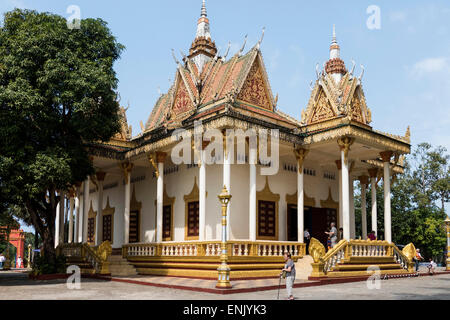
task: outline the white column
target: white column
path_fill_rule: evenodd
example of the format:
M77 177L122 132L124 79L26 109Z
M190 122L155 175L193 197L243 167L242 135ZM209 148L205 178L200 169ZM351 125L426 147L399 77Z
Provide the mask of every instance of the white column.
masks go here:
M249 235L250 241L256 241L256 236L257 232L256 227L256 209L257 211L256 204L256 173L257 153L257 149L249 147L249 164L250 170L249 193ZM251 144L248 145L251 146Z
M65 210L65 194L66 193L62 192L60 194L60 202L59 211L60 209L59 216L59 244L63 244L64 242L64 228L65 222L64 218Z
M68 239L68 243L72 243L73 242L73 238L74 216L73 218L74 212L74 194L72 193L70 194L69 205L69 224Z
M206 174L205 151L203 147L200 152L200 156L199 179L199 241L206 241Z
M342 169L341 160L337 160L336 163L338 170L338 181L339 187L338 185L339 199L339 219L338 228L343 228L343 216L342 197Z
M389 152L383 152L382 155L384 166L384 214L385 236L385 240L392 243L391 224L391 202L390 179L390 159L393 153Z
M96 222L96 226L95 245L97 246L101 244L102 240L102 225L103 221L102 217L103 203L103 186L105 175L106 174L102 172L98 172L100 173L97 173L98 193L97 213Z
M351 239L356 239L356 227L355 214L354 195L354 181L352 177L350 177L349 182L349 190L350 200L349 198L350 204L350 225Z
M77 243L79 242L79 233L80 215L80 206L79 193L77 190L75 200L75 223L74 230L74 242Z
M297 188L298 192L297 207L297 219L298 237L297 241L301 243L304 243L304 168L302 164L298 169L297 176Z
M56 207L56 211L55 228L55 237L54 235L55 248L57 248L60 242L59 243L60 226L60 222L59 224L60 218L60 206L61 202L59 201Z
M366 185L368 181L367 177L365 176L360 178L361 186L361 210L362 230L362 238L363 240L367 240L367 224L366 203Z
M342 175L342 182L341 186L342 192L342 212L343 221L342 225L343 231L343 237L346 241L351 239L350 220L350 216L349 193L349 178L348 161L349 160L345 159L344 150L341 151Z
M124 209L124 244L129 244L129 231L130 213L131 191L131 171L132 165L130 164L122 164L125 166L124 173L125 179L124 202L125 200Z
M84 183L83 198L83 213L81 221L82 225L81 231L82 239L81 243L83 243L87 242L87 234L88 216L90 201L89 197L90 195L90 177L88 176Z
M376 182L378 169L374 168L373 169L369 169L369 173L371 180L371 220L372 230L370 231L375 231L375 234L378 239L377 220L377 180Z
M231 194L231 157L229 147L227 144L226 148L224 143L224 153L223 174L223 184L227 189L230 195ZM231 222L230 219L230 209L231 205L229 204L227 207L227 216L226 216L228 228L227 226L227 239L230 239Z
M159 175L157 179L157 218L156 235L157 243L161 243L163 239L163 199L164 177L164 162L158 162L158 167Z

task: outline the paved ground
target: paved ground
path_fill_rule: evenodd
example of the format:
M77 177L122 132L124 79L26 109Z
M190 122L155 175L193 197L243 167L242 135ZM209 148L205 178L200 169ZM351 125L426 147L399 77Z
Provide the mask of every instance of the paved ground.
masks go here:
M41 281L32 281L28 279L26 274L14 272L0 272L0 300L28 300L33 299L44 300L148 300L277 300L277 290L227 295L226 296L213 294L154 287L89 279L82 279L81 290L69 290L64 280ZM294 295L298 300L335 299L359 299L378 300L387 299L391 300L406 299L441 299L450 300L450 274L430 276L406 279L392 279L380 282L381 289L368 290L366 282L361 282L294 289ZM284 298L286 290L282 287L279 297Z

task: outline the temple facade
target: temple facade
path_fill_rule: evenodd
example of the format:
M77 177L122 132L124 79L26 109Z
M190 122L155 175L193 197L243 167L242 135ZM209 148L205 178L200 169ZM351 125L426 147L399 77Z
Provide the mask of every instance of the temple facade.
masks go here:
M340 49L334 29L330 50L330 57L322 69L316 68L316 79L300 120L277 110L277 98L273 95L260 48L262 39L246 52L245 45L234 55L220 54L212 38L205 3L203 2L196 35L188 54L176 60L176 77L169 91L159 97L141 133L134 138L127 122L125 108L121 109L122 130L110 142L88 145L97 173L72 188L65 196L71 204L65 209L61 206L57 220L57 246L65 242L98 246L106 241L111 242L113 253L119 253L142 274L169 275L216 278L222 232L221 204L217 197L225 185L232 197L227 210L227 245L232 278L264 277L278 275L283 252L292 252L296 260L305 257L307 253L304 237L305 229L316 241L311 248L320 253L320 245L327 246L326 232L332 222L343 229L340 245L355 248L359 245L362 250L352 254L395 258L397 264L402 258L392 243L390 208L390 185L396 175L403 173L404 156L410 152L410 132L408 127L405 136L383 133L372 128L371 111L367 105L362 84L364 69L359 76L354 74L355 65L349 71L340 56ZM354 195L354 181L360 181L362 200L362 234L356 234ZM380 182L384 187L384 233L377 233L376 187ZM365 210L366 188L372 188L372 212ZM380 243L368 245L367 236L373 229ZM63 235L65 221L69 224L68 235ZM180 163L180 158L189 156L190 162ZM314 257L314 263L328 263Z

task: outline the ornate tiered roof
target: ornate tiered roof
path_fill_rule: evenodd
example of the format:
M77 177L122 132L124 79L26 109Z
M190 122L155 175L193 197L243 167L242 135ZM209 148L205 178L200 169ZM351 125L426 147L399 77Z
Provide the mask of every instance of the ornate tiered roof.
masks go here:
M347 71L344 61L340 59L340 47L337 42L336 37L335 28L333 28L333 39L330 48L330 59L326 62L324 70L320 74L317 70L317 79L307 106L306 111L302 112L301 125L310 125L341 117L346 117L361 124L369 126L371 122L371 111L367 106L365 97L361 82L363 74L358 78L353 75L354 69L354 65L350 72Z
M172 128L182 127L182 121L206 112L210 109L225 103L251 112L257 117L262 116L285 122L291 125L295 124L292 118L276 111L276 102L273 97L264 63L260 49L261 40L243 56L244 45L234 56L227 60L228 51L224 56L220 57L211 38L209 24L206 12L205 2L203 1L201 16L198 22L197 33L188 57L183 55L183 64L174 57L177 64L177 69L174 83L167 93L161 96L157 102L145 126L145 132L149 132L163 127Z

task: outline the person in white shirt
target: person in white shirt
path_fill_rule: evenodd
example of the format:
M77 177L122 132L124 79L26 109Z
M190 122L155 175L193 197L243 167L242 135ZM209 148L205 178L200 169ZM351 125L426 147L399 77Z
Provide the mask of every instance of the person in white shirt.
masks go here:
M431 258L428 267L427 265L429 273L429 274L433 275L435 273L435 269L437 266L437 265Z
M21 268L22 263L22 259L21 256L18 256L16 263L16 267L19 268Z
M0 268L3 269L3 265L6 260L5 256L2 254L0 256Z

